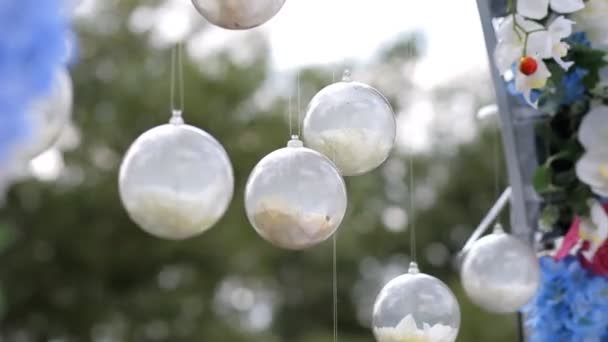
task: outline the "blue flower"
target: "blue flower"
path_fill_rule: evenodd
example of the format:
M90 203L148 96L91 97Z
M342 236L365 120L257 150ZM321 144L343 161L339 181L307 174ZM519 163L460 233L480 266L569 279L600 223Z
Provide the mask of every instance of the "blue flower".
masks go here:
M25 116L31 102L49 92L56 70L65 64L67 55L67 45L70 39L69 20L66 16L62 0L1 0L0 5L0 167L7 161L12 147L27 137L29 125Z
M540 258L541 274L541 286L537 295L523 310L527 318L525 324L531 332L530 341L537 342L572 341L593 342L608 341L608 279L594 275L582 267L577 258L570 257L558 262L549 257Z
M585 69L578 67L572 67L570 71L565 74L562 80L562 85L564 89L564 93L565 95L561 102L562 105L569 105L580 100L583 100L585 96L586 90L584 83L584 78L588 75L589 71Z
M591 47L591 42L588 38L586 33L584 32L576 32L566 39L566 42L571 45L582 45L587 47Z

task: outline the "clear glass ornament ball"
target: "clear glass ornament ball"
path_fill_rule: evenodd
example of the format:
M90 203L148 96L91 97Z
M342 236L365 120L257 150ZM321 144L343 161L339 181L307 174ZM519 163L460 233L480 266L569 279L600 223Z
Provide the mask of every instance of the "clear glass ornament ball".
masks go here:
M466 254L461 270L461 280L466 293L473 302L485 310L495 313L515 313L531 300L538 290L540 283L540 269L538 259L532 248L527 244L513 236L506 233L498 226L494 233L486 236L477 241Z
M246 185L245 196L245 205L248 219L259 235L277 247L294 250L306 249L326 240L335 233L344 218L347 206L347 195L344 181L332 162L320 153L304 147L302 141L294 137L289 143L287 147L274 151L261 160L253 170Z
M234 186L233 170L227 153L217 140L202 130L186 124L179 123L162 125L151 129L140 136L129 149L120 168L119 183L120 197L129 215L144 231L161 238L173 240L179 240L193 237L210 229L225 213L233 196Z
M73 90L72 81L68 71L63 68L56 72L55 78L48 94L39 99L32 104L27 114L31 127L29 139L19 152L22 159L32 159L48 149L56 142L65 126L70 120L72 114L73 94Z
M312 100L309 106L304 120L303 129L304 140L307 146L324 154L333 161L344 176L354 176L366 173L380 166L388 157L394 145L396 134L396 125L395 116L391 106L385 97L377 90L365 84L351 81L346 76L344 81L332 84L320 91Z
M236 30L241 30L253 28L261 25L271 19L277 14L284 4L286 0L192 0L193 4L200 14L213 24L227 29Z
M460 327L461 315L459 305L452 291L442 282L436 278L419 272L418 266L412 262L409 272L390 281L382 290L376 300L373 313L373 322L374 334L378 342L415 342L419 341L432 342L455 342Z

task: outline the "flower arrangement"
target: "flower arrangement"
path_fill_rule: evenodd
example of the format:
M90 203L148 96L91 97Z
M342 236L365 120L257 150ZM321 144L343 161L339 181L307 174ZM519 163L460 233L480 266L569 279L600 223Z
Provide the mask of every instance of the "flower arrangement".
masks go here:
M496 30L498 41L495 52L495 63L508 86L510 92L539 113L536 129L539 164L532 181L536 191L543 198L543 207L538 226L541 245L554 257L542 257L543 284L537 297L526 309L532 341L608 341L608 262L608 135L608 19L608 0L508 0L506 16L496 19Z
M0 171L6 166L12 150L15 145L28 138L30 124L25 114L34 101L49 92L57 70L66 63L68 55L68 45L71 35L69 28L69 20L62 0L2 0L0 4L0 147Z
M606 341L608 337L608 286L608 279L596 276L583 267L576 257L570 256L559 261L551 257L544 257L540 259L542 275L542 284L539 292L534 300L523 309L528 318L525 323L530 332L529 341L534 342L557 341Z

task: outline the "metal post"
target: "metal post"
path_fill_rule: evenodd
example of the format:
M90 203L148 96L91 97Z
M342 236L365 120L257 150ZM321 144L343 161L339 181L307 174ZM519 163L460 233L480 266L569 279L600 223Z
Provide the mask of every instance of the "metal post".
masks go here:
M502 135L505 157L507 162L509 182L512 190L511 199L511 233L533 244L540 207L540 199L535 192L532 185L533 174L538 164L534 126L541 114L528 107L518 103L518 100L508 94L505 83L495 65L494 52L497 40L493 23L493 18L506 15L507 7L506 0L477 0L478 7L486 44L490 68L495 88L497 102L500 114ZM519 316L520 341L525 341L525 333L523 325L523 316Z

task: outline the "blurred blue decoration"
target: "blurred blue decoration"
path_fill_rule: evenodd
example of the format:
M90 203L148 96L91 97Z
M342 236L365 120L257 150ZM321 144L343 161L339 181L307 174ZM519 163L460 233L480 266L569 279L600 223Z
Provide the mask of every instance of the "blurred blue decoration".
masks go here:
M562 101L562 105L570 105L577 101L584 100L585 98L585 94L587 89L584 83L584 79L589 73L589 71L580 67L572 67L564 76L562 80L562 84L565 90L565 95Z
M28 131L28 124L26 114L29 104L50 90L56 70L67 62L72 36L69 25L69 18L63 6L63 0L0 0L0 171L10 155L10 150L23 139L27 139Z
M540 260L542 275L542 282L539 292L534 300L523 309L527 317L525 324L530 331L530 342L576 341L595 342L608 341L608 279L592 274L584 268L576 257L569 257L560 261L556 261L550 257L544 257Z
M591 42L588 38L586 32L576 32L566 39L566 42L570 45L581 45L586 47L591 48Z

